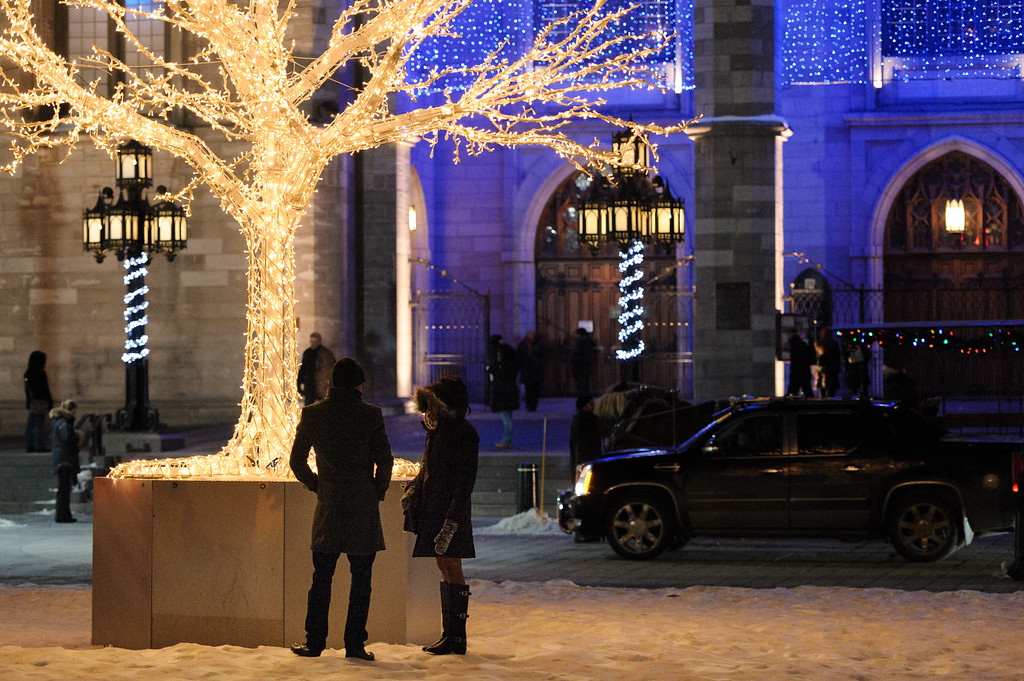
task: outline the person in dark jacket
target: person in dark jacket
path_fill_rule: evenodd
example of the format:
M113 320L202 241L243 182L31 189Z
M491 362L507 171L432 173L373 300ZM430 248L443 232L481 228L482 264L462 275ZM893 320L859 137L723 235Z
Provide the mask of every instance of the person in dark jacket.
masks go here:
M886 400L897 401L915 410L919 410L921 405L921 399L915 383L898 360L889 360L884 363L883 370L883 393Z
M479 435L466 418L469 408L467 387L458 376L446 376L415 391L416 408L423 416L423 424L427 432L422 462L417 476L407 487L401 501L406 518L405 529L417 534L412 557L434 557L442 578L440 587L443 633L438 641L423 649L430 654L466 654L466 633L469 590L462 570L462 559L475 557L471 516L471 497L477 474L479 446Z
M813 397L811 367L815 360L815 355L813 350L795 330L789 337L788 343L790 358L790 370L787 391L787 395L798 395L802 393L805 397Z
M380 407L362 402L361 389L366 377L363 370L353 359L343 358L333 366L332 385L325 400L303 408L290 457L290 467L297 479L318 496L312 527L313 579L308 593L305 644L292 645L291 651L303 657L318 657L326 646L332 580L340 553L346 554L350 565L351 583L344 639L347 657L373 661L374 654L365 650L367 635L365 627L370 606L372 567L376 552L385 550L379 507L389 486L394 461ZM314 449L317 471L313 473L308 463L309 449Z
M576 412L573 417L570 427L570 474L574 484L577 466L587 462L601 457L603 453L599 419L594 413L595 402L590 396L576 398Z
M523 399L526 411L533 412L537 409L539 398L540 387L543 377L543 371L546 358L546 348L533 331L528 331L517 347L517 352L519 364L519 375L520 381L523 385Z
M313 332L310 336L310 347L303 352L298 373L298 390L303 396L305 405L309 405L326 397L332 382L331 378L333 367L336 363L334 354L322 344L322 335L318 332Z
M495 335L490 339L494 349L495 362L488 368L491 383L491 411L501 415L503 424L503 436L501 441L494 444L498 448L512 449L513 445L513 425L512 412L518 409L520 405L517 377L519 370L519 360L516 350L502 339L501 335Z
M839 390L842 359L839 346L832 336L831 330L826 327L819 338L815 343L815 348L817 355L817 363L820 367L818 380L819 396L831 398L836 396Z
M24 374L24 385L28 417L26 427L26 451L31 452L39 452L46 451L44 439L44 425L47 414L54 406L54 402L50 392L47 375L45 371L46 353L37 350L30 353L27 369Z
M571 374L577 387L577 397L589 397L591 393L590 385L595 349L595 342L586 329L582 328L576 328L577 338L570 356Z
M71 523L76 521L70 510L70 495L80 470L79 447L81 436L74 428L74 421L77 404L71 400L65 400L52 409L49 414L51 421L52 462L54 471L58 479L55 517L56 523Z

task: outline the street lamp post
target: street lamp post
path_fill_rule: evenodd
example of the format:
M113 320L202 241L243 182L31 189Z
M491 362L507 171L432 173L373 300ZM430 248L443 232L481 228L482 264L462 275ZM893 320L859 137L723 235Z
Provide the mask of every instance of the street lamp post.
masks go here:
M620 378L625 381L639 382L641 356L645 348L642 336L644 326L643 287L643 260L646 246L653 244L672 245L684 239L684 203L672 196L665 181L659 176L650 177L647 173L628 167L615 170L610 179L600 174L579 206L579 239L588 244L594 255L608 240L619 243L620 270L619 326L617 358L621 361ZM644 141L627 129L613 135L613 148L625 163L648 167L650 151Z
M165 200L153 206L142 193L152 185L152 149L130 140L117 149L115 175L118 192L117 203L113 202L113 189L103 187L94 207L83 212L83 247L94 254L98 262L102 262L107 253L113 252L124 265L126 290L124 312L126 340L122 359L126 370L125 405L116 413L116 428L128 431L155 431L159 425L158 411L149 407L148 354L148 338L145 332L148 288L145 283L149 253L163 253L172 261L178 250L185 248L187 239L187 223L184 208ZM160 195L166 194L166 189L161 185L156 189Z

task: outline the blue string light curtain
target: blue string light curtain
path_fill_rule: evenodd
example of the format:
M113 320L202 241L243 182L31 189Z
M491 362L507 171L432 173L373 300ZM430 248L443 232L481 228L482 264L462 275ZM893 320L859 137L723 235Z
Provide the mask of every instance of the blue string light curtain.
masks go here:
M834 0L805 0L791 3L786 7L784 16L783 63L783 82L787 84L863 83L869 81L868 24L866 0L838 2Z
M535 34L553 22L579 11L584 11L592 5L592 0L476 0L452 24L459 38L436 38L427 42L411 57L407 66L410 81L422 81L433 71L449 67L466 68L478 65L492 52L505 43L501 53L511 60L523 53ZM650 65L680 62L682 89L693 89L693 0L609 0L604 9L608 13L636 4L636 8L626 19L616 25L617 35L677 34L677 41L644 61ZM454 74L436 83L428 92L463 89L472 81L470 75ZM636 50L636 41L625 40L617 46L619 54ZM563 36L556 34L551 37L555 40Z
M881 38L880 59L893 62L895 79L904 80L983 77L988 78L1021 78L1019 55L1024 54L1024 0L880 0L878 20ZM785 7L783 34L783 84L870 83L871 56L869 49L874 0L796 0Z

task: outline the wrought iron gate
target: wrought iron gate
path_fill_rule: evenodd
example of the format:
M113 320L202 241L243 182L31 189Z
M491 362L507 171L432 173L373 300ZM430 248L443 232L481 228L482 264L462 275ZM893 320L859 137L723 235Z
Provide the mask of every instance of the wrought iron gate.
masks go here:
M548 350L542 396L566 396L575 394L575 387L570 374L570 356L575 339L577 320L592 320L594 324L594 339L598 346L591 381L591 389L599 393L620 380L622 364L616 357L618 280L617 260L591 257L583 259L548 259L537 262L537 332ZM689 339L692 315L692 292L677 285L674 270L685 261L663 258L659 260L652 259L651 269L655 274L644 281L645 291L644 340L647 348L643 353L639 379L644 383L668 389L679 389L682 396L688 399L692 394L692 356Z
M459 292L448 290L444 291L417 291L412 305L413 313L415 372L415 383L421 387L445 375L457 375L463 378L469 390L469 398L472 403L483 403L486 399L486 348L489 335L490 295L471 291Z

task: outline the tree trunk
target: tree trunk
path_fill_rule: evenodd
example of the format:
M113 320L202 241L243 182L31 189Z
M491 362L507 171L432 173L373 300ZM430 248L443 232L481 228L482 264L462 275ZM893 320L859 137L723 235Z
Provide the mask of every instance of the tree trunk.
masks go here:
M288 459L301 407L297 385L297 349L295 319L295 266L294 235L299 217L281 208L268 211L264 221L246 232L248 259L248 295L244 377L240 416L231 439L221 453L239 459L240 467L255 467L267 474L285 476L289 473Z

